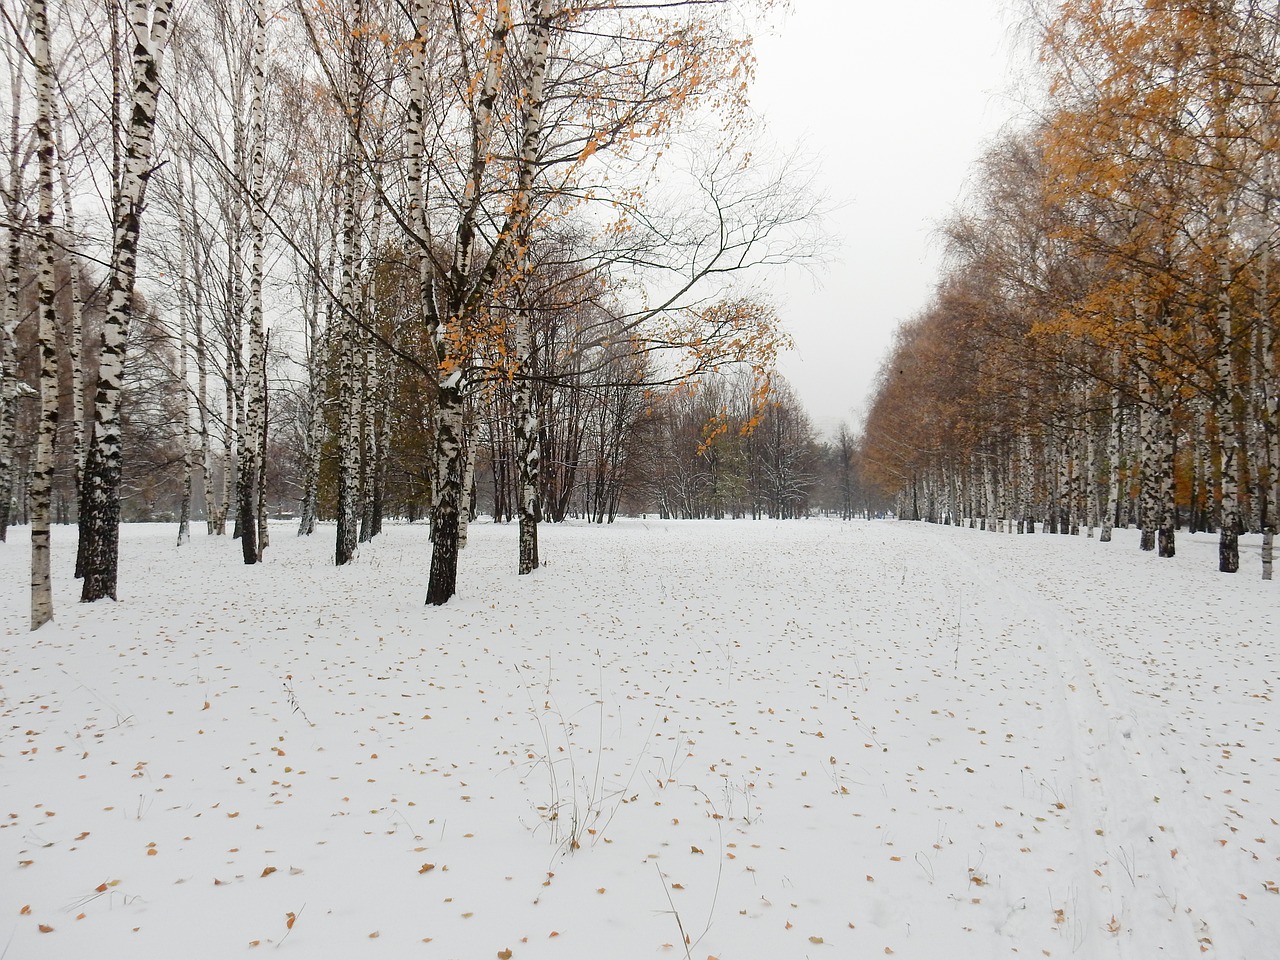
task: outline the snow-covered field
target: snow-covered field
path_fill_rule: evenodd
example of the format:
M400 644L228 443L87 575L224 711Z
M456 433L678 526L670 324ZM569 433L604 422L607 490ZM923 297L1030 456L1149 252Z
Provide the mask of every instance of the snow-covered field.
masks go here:
M1109 546L1081 537L1014 536L896 522L626 522L607 527L542 527L545 567L530 578L514 576L515 527L473 527L461 595L445 609L425 609L426 528L393 526L349 568L331 566L332 529L304 542L277 527L265 566L244 568L233 543L201 534L179 551L170 526L125 527L119 604L76 605L70 529L55 530L56 622L33 636L27 631L27 531L13 530L0 561L0 957L27 958L225 958L280 950L301 958L722 958L1212 957L1258 960L1280 957L1280 630L1280 585L1258 580L1257 540L1247 538L1244 574L1217 575L1214 539L1181 536L1176 560L1140 554L1130 531Z

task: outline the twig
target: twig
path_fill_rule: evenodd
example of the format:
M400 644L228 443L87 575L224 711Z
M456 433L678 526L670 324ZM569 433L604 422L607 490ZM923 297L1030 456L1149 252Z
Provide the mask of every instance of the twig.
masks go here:
M301 706L292 687L292 674L287 674L283 685L287 695L288 702L293 712L300 714L309 727L315 727L315 725L309 718Z
M690 939L685 931L678 911L675 907L668 886L660 868L655 861L654 866L658 874L664 890L667 899L671 908L671 912L675 919L681 936L681 942L684 947L687 960L692 960Z
M303 906L298 910L296 914L290 914L291 921L287 921L287 925L286 934L274 945L278 949L291 933L293 927L305 909L306 903L304 902Z

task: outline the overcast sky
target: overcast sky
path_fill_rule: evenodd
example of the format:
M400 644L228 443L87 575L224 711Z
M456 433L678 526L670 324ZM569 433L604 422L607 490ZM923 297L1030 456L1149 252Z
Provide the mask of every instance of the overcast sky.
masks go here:
M805 144L820 168L820 183L837 210L828 223L835 240L834 259L816 281L798 271L788 274L777 294L781 314L797 345L781 366L821 431L844 419L854 426L897 324L926 306L939 275L940 248L935 229L961 196L973 162L985 146L1022 109L1009 94L1012 40L1003 0L915 0L908 4L854 0L794 0L793 9L773 34L757 36L758 75L753 99L780 145Z

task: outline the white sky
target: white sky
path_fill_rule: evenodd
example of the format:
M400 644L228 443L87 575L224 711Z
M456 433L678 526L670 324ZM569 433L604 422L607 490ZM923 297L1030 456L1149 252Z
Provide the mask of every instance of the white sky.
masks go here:
M794 0L794 8L772 35L757 35L758 74L753 99L782 148L802 142L818 163L819 182L837 209L827 227L834 236L834 260L816 281L796 269L777 290L778 308L797 346L783 361L781 370L796 389L819 430L829 430L842 418L855 425L896 326L927 304L939 274L940 246L934 231L960 197L972 165L984 147L1022 109L1008 94L1013 42L1001 0L915 0L908 4L862 0Z

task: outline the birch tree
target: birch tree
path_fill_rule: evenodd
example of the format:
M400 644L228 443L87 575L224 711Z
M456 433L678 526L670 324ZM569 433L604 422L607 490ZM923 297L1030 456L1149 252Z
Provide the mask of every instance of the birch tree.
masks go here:
M249 351L242 419L241 454L239 461L238 507L242 554L245 564L260 563L265 547L266 527L260 516L260 503L265 482L266 426L266 348L263 309L263 290L266 199L264 185L264 157L266 133L265 109L266 11L264 0L253 0L251 11L252 23L251 85L249 135L249 191L251 256L249 270Z
M18 390L16 341L20 310L20 275L23 259L22 237L25 217L23 205L26 158L32 146L31 137L24 132L22 121L26 70L29 60L19 33L22 18L6 5L4 9L7 28L4 32L4 43L7 89L6 141L4 178L0 184L5 212L4 287L0 304L0 542L6 541L14 495L15 458L14 451Z
M55 306L54 245L54 185L56 153L53 125L55 80L50 44L49 22L45 0L29 0L28 11L37 102L36 135L38 166L38 208L36 238L38 337L40 360L40 413L36 459L30 486L32 527L31 596L31 629L36 630L54 617L50 567L50 509L58 415L58 380Z
M171 26L172 0L128 0L128 28L132 40L131 107L126 136L126 146L117 195L113 199L113 240L107 304L98 364L98 383L95 396L93 433L85 470L81 531L85 564L81 602L91 602L106 597L117 598L121 461L120 402L129 323L133 309L137 252L146 183L150 173L161 60Z

